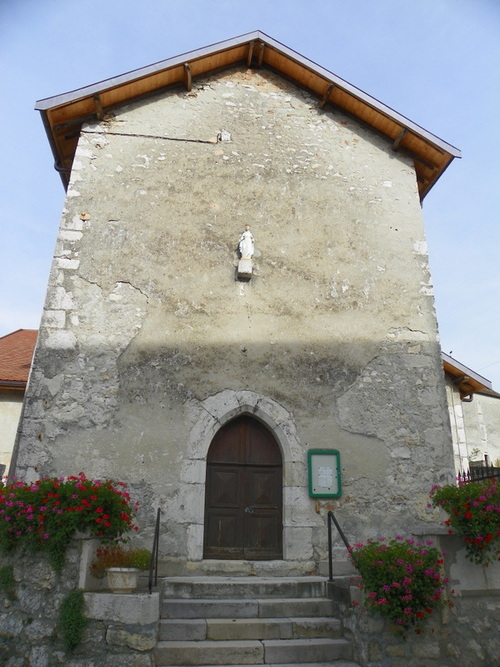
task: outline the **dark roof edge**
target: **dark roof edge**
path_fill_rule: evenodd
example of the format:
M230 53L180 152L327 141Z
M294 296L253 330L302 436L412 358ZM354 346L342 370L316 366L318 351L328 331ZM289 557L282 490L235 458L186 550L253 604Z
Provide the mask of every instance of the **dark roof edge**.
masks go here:
M449 355L441 351L441 357L443 361L452 366L457 370L466 375L477 382L483 386L486 390L493 391L491 381L477 373L473 371L473 370L457 361Z
M61 106L87 96L94 95L104 90L118 86L171 67L220 51L240 45L252 40L259 40L321 76L330 81L379 111L391 117L395 120L455 157L461 158L461 151L452 145L429 132L406 117L329 71L270 37L262 32L257 30L228 40L223 41L158 62L100 82L55 96L38 100L35 105L35 109L42 112L56 106Z
M0 380L0 389L23 390L25 390L27 385L27 381L18 381Z
M262 41L273 41L258 30L228 40L224 40L202 48L175 56L144 67L139 68L117 76L71 91L55 96L38 100L35 105L35 110L43 111L99 92L104 89L127 83L140 78L197 58L205 56L217 51L240 45L249 40L267 38Z

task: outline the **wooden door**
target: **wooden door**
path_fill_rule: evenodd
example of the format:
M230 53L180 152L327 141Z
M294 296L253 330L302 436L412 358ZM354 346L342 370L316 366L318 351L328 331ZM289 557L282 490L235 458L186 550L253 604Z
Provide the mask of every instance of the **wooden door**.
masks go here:
M207 460L204 544L204 558L265 560L282 558L282 461L279 446L269 430L258 421L248 416L242 416L228 423L217 433L210 447Z

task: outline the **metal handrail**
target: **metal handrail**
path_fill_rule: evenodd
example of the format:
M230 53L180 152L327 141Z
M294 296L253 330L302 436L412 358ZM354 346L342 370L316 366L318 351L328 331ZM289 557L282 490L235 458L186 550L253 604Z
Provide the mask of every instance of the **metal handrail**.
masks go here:
M334 523L337 529L339 534L343 541L348 551L350 552L351 548L349 543L333 513L333 511L329 510L327 515L328 535L328 544L329 566L329 581L332 582L333 580L333 563L332 542L333 544L332 535L332 522Z
M158 507L157 512L155 530L152 550L152 554L149 571L148 586L149 593L151 594L153 586L153 571L154 573L154 585L157 586L158 572L159 539L161 510Z

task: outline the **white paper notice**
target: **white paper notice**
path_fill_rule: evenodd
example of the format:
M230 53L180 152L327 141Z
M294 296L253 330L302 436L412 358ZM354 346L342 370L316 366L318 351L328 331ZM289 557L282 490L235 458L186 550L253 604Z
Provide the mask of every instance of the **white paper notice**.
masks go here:
M331 488L333 483L333 473L332 468L322 466L318 468L318 478L319 486L325 488Z

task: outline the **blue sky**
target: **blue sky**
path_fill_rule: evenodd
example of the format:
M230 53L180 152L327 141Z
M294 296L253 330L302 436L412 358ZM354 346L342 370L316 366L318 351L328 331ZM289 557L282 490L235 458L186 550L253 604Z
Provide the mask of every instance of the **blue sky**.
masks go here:
M251 0L105 0L7 0L0 3L0 146L0 336L19 328L38 328L64 196L40 118L33 108L36 100L72 90L185 52L258 29L373 96L463 151L463 160L455 160L425 200L423 207L443 350L488 379L500 391L500 272L499 189L500 177L500 0Z

